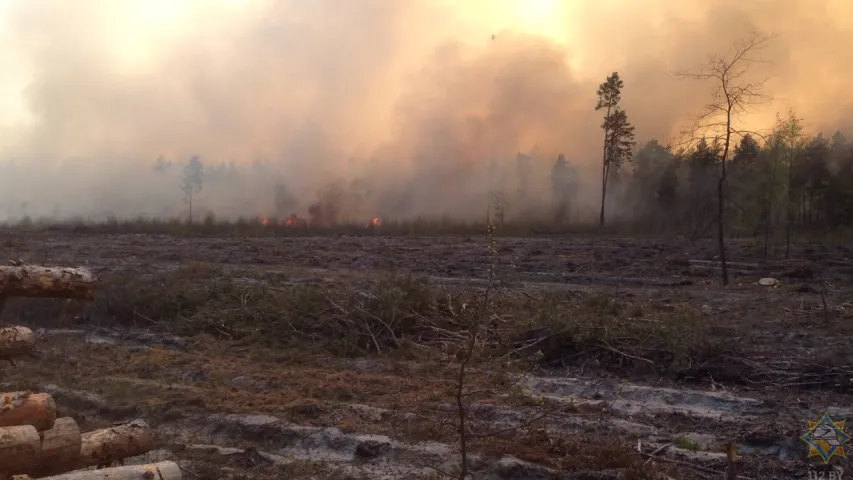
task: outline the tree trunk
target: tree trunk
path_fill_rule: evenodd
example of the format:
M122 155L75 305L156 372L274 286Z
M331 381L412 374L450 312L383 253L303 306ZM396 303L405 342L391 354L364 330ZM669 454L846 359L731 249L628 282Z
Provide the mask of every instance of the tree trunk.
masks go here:
M607 184L608 171L609 169L606 162L603 167L602 176L602 188L601 203L599 221L599 226L602 227L604 226L604 221L605 207Z
M725 241L724 220L724 205L725 193L724 188L727 175L726 162L730 147L731 133L731 104L730 102L727 114L726 134L724 148L721 160L721 174L718 182L717 195L718 208L717 212L718 234L718 245L720 260L722 285L727 286L729 282L726 255Z
M767 260L769 247L769 234L772 227L776 227L771 223L774 221L775 213L775 204L776 176L778 164L778 158L774 155L769 186L767 205L765 219L764 244L764 260Z
M728 285L729 282L726 255L724 229L724 193L725 171L725 161L724 159L722 167L723 173L718 183L718 210L717 214L718 220L718 243L721 271L721 279L724 286Z
M788 190L787 198L785 239L786 243L785 254L785 258L789 258L790 251L791 233L795 215L794 206L794 188L793 190L795 156L794 151L794 138L791 138L790 151L788 163Z
M791 185L792 181L790 172L793 167L789 166L789 170L788 191L786 209L785 236L785 251L784 258L789 259L792 228L795 218L795 212L794 205L795 201Z
M27 472L36 464L41 447L41 440L38 433L34 427L29 425L0 428L0 477L6 477Z
M0 295L4 296L64 298L90 300L94 299L94 286L98 280L96 276L87 269L76 268L49 267L33 265L23 266L0 266Z
M66 471L62 466L72 465L78 460L81 450L82 443L80 430L75 420L69 417L64 417L56 420L53 428L42 433L41 448L37 463L33 468L27 471L30 476L40 477L62 473Z
M79 471L49 477L45 477L41 480L182 480L182 474L180 468L175 462L167 461L143 465L136 465L102 469L91 471Z
M82 445L79 458L73 468L83 468L91 466L106 466L115 461L144 454L153 449L155 445L155 439L149 426L142 420L135 420L130 423L84 433L82 437Z
M0 359L10 359L14 357L29 354L35 349L35 337L31 329L19 326L12 327L0 328Z
M602 159L602 185L601 206L599 220L599 226L604 227L604 216L606 195L607 179L609 167L608 160L608 129L604 128L603 156ZM611 112L612 107L608 105L604 124L606 125Z
M189 207L188 224L191 225L192 225L192 195L190 195L189 198Z
M768 252L769 230L769 215L765 215L765 220L763 236L763 259L765 262L768 258Z
M0 393L0 427L24 426L28 424L40 432L54 428L57 413L57 409L54 400L51 395L44 393L16 392Z
M790 250L792 225L794 220L793 205L793 201L789 198L788 202L787 211L787 218L785 232L785 240L786 242L784 258L789 258Z
M814 223L814 218L813 214L814 210L815 194L814 190L810 190L809 199L807 213L808 222L810 226Z

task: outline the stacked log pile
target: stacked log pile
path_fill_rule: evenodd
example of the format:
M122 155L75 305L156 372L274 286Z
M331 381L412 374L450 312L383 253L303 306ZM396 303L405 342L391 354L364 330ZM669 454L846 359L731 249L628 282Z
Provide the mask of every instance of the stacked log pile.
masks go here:
M156 446L154 436L149 426L141 419L103 429L82 433L74 418L60 416L52 395L25 391L0 393L0 480L22 480L36 478L48 480L182 480L181 472L176 463L168 461L144 465L109 467L115 463L149 452ZM0 266L0 314L8 297L30 297L93 300L97 278L86 269L27 266ZM31 354L35 347L35 335L28 327L15 326L0 328L0 358L15 365L15 358Z

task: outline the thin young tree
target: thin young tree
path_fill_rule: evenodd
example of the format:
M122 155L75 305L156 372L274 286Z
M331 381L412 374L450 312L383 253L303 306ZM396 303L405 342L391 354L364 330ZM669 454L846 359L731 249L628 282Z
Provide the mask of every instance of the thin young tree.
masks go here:
M678 73L680 77L713 82L711 99L690 130L693 139L710 137L723 138L723 149L720 161L720 172L717 183L717 210L716 217L719 255L721 268L721 281L724 286L729 284L726 256L724 217L725 188L727 175L726 164L733 136L744 136L747 132L735 127L735 121L759 104L765 103L771 99L764 93L765 80L750 80L747 74L751 65L759 61L751 56L766 47L773 36L754 31L734 43L726 55L712 55L707 64L697 71Z
M188 224L192 224L193 214L193 199L194 195L201 192L203 186L204 170L204 166L201 160L198 156L193 156L184 168L182 174L182 181L181 188L184 194L184 200L189 206Z
M612 172L617 171L624 159L630 159L631 151L634 145L634 127L628 122L626 113L618 106L621 99L621 90L624 85L617 72L613 72L599 87L597 92L598 98L595 110L605 110L605 116L601 127L604 131L604 136L602 158L602 183L599 225L603 226L608 181Z
M802 118L797 117L792 108L788 113L788 117L782 123L783 129L781 133L785 143L785 150L787 173L786 188L787 192L786 205L785 244L785 258L789 258L793 223L795 220L795 201L801 187L797 181L797 168L796 161L805 145L805 138L803 132Z

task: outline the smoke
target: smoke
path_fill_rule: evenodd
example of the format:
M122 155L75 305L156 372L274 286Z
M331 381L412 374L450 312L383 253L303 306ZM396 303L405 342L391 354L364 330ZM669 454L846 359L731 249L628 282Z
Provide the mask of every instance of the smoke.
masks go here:
M561 152L582 174L579 209L594 207L601 142L601 113L594 110L596 87L614 70L624 79L623 105L641 143L652 137L668 141L706 103L710 85L671 76L677 70L701 67L710 53L724 53L732 41L754 29L778 35L752 70L757 77L768 77L767 92L776 99L740 121L746 129L769 127L776 113L793 107L814 132L853 127L853 96L845 94L853 68L851 6L841 0L668 1L474 0L459 3L448 0L363 0L358 2L274 0L77 0L0 0L0 51L5 79L0 87L0 217L20 215L175 215L184 212L179 171L190 157L198 154L208 166L232 162L236 165L208 178L194 203L221 216L310 214L309 209L328 220L368 220L374 216L450 215L460 217L483 216L492 186L489 165L498 164L507 190L517 189L515 154L531 153L530 205L547 198L547 174ZM161 154L174 165L155 172L154 163Z

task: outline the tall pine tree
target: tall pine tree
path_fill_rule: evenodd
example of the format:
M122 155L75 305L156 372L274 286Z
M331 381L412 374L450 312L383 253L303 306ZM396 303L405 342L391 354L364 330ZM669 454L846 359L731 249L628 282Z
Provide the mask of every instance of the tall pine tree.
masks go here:
M634 127L628 121L625 111L620 108L619 103L621 99L621 90L624 85L617 72L613 72L598 88L598 101L594 110L605 110L605 116L601 127L604 131L604 137L602 159L602 180L601 201L599 221L600 226L604 226L604 216L608 181L612 174L616 173L625 159L630 159L632 149L635 144L634 139Z

